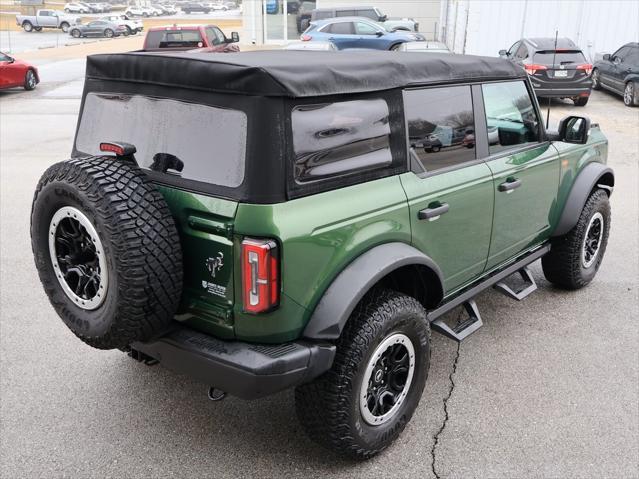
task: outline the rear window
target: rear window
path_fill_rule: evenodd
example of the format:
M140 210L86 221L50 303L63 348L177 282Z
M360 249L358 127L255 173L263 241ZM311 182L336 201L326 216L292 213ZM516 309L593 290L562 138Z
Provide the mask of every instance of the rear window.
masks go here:
M146 49L191 47L196 48L203 46L203 40L199 30L172 30L168 31L150 31L147 36L146 43Z
M91 155L100 155L99 144L103 142L125 142L133 144L137 148L136 159L141 167L159 172L226 187L236 187L243 183L247 132L247 115L241 111L184 102L175 100L154 98L138 95L122 95L89 93L86 98L76 140L76 150L82 154Z
M342 176L347 174L389 166L393 162L390 143L389 107L384 99L368 99L334 103L314 104L295 107L292 112L293 145L295 156L294 162L295 180L299 183Z
M535 53L532 60L534 64L553 65L553 57L555 65L582 64L587 63L585 58L582 52L578 50L572 50L568 51L564 50L557 50L556 52L552 50L548 50L544 51L540 51Z

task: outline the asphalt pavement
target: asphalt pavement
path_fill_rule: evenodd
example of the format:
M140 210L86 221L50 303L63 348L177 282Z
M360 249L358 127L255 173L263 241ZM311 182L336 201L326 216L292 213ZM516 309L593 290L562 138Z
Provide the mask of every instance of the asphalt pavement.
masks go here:
M295 417L292 391L251 402L231 398L215 403L206 398L206 386L162 368L140 365L118 351L95 351L77 340L54 313L41 287L33 263L29 237L29 216L34 187L46 167L69 157L82 87L83 60L42 63L41 74L48 79L33 92L0 92L0 477L371 477L481 477L626 478L639 477L639 197L639 108L626 108L619 97L595 91L587 107L577 109L568 102L552 102L552 122L569 113L589 115L610 139L609 164L615 169L617 181L612 199L612 227L606 257L593 284L575 293L556 290L545 281L538 263L532 269L540 289L519 304L490 289L477 298L485 326L459 345L441 336L433 335L431 370L424 394L414 418L396 444L372 460L360 463L346 460L313 444L303 433Z

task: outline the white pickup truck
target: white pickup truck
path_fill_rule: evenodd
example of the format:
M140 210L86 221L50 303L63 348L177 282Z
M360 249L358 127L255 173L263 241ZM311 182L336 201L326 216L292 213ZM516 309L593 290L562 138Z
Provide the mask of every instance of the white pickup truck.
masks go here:
M25 32L40 31L44 28L56 28L61 29L65 33L69 31L70 26L80 23L79 17L72 16L63 14L61 11L40 9L36 13L36 15L16 15L16 24L24 29Z

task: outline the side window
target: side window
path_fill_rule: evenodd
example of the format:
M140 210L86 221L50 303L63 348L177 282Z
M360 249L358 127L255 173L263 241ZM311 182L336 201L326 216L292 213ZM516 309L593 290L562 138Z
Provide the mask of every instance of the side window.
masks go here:
M206 35L208 39L210 44L216 46L222 44L224 41L224 37L221 31L216 28L212 27L208 27L204 30L206 31Z
M632 48L629 53L624 60L624 63L628 63L630 65L639 66L639 48Z
M419 160L418 168L422 171L432 171L475 160L475 132L474 119L470 86L454 86L414 90L407 90L404 94L404 106L408 127L409 140L412 160Z
M294 177L298 184L386 167L391 165L393 160L390 143L389 107L386 101L381 99L360 100L296 106L292 112L292 130L294 154Z
M52 14L48 11L41 11L39 14L39 16L49 16Z
M508 51L508 56L512 58L516 53L521 44L521 42L519 41L514 44L511 47Z
M623 61L624 61L625 57L629 50L629 48L627 47L622 47L613 55L612 59L615 63L619 63Z
M513 82L494 83L482 85L487 124L487 132L489 147L489 151L491 155L511 148L539 141L539 121L528 91L523 81L515 81Z
M353 22L340 22L338 23L334 23L329 26L326 31L327 33L340 34L354 34L353 26Z
M373 26L367 23L361 22L356 22L355 24L355 28L356 34L361 35L374 35L376 34L378 30Z
M373 9L362 9L364 10L359 10L355 11L355 16L369 18L373 20L377 21L379 17L375 12Z
M522 42L515 55L518 59L525 59L528 57L528 53L526 45Z

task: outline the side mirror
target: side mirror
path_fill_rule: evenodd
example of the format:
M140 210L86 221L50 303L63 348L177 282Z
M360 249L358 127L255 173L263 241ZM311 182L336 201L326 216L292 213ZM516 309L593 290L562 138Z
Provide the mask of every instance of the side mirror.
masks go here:
M240 38L238 32L235 32L235 31L231 33L231 41L232 43L236 43L240 41Z
M604 54L602 58L605 61L611 61L611 55L609 54Z
M15 62L15 58L11 57L8 57L8 63L12 64L13 63Z
M384 15L380 16L378 21L380 22L384 22L387 21L388 17L387 15Z
M591 124L590 119L586 117L574 116L566 116L559 123L557 132L549 133L549 139L556 141L560 141L568 143L581 144L587 143Z
M502 49L501 51L500 49L498 53L500 57L507 57L508 55L508 54L507 50Z
M384 32L380 31L377 31L376 34L377 37L380 37L384 35Z

